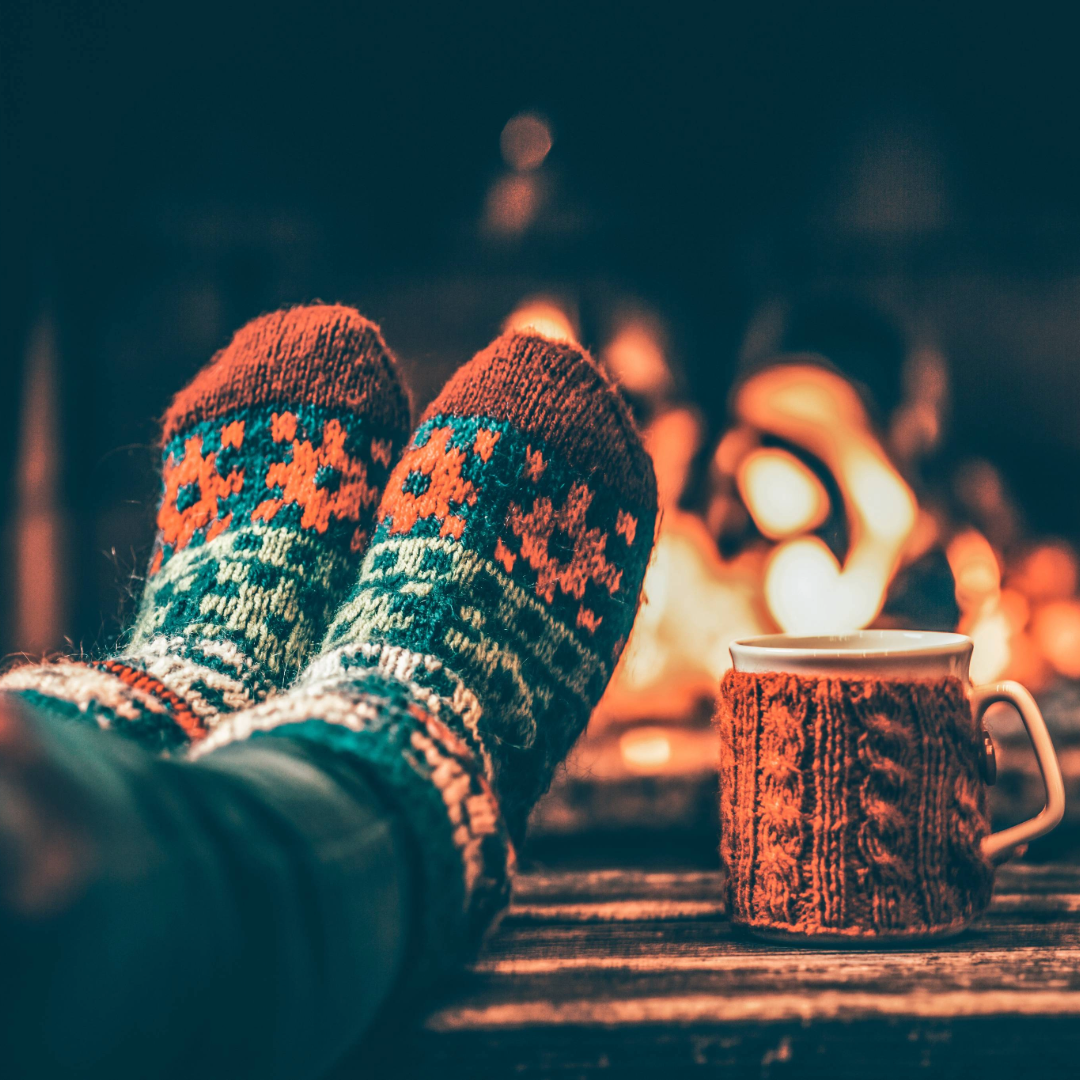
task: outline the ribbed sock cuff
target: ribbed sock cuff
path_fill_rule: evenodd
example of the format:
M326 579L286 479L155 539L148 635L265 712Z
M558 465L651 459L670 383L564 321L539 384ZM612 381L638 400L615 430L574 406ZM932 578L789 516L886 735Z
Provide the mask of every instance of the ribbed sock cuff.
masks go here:
M11 670L0 677L0 692L13 694L34 707L58 718L92 724L101 729L115 732L138 743L152 752L177 752L204 733L202 722L179 697L158 680L139 669L115 661L83 662L60 660L52 663L28 665Z
M373 667L351 671L347 678L307 685L225 720L193 753L199 757L229 743L262 735L293 739L326 748L355 763L364 776L404 821L414 842L418 901L418 940L412 952L416 960L409 980L422 985L435 981L473 955L489 926L508 901L514 853L488 778L452 711L422 688Z

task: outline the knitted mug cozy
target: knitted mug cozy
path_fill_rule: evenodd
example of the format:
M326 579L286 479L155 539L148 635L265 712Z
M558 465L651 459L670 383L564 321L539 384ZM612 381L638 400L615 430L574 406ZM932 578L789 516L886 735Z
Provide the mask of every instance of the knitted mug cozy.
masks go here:
M958 679L887 681L728 672L722 680L717 719L720 737L721 858L728 873L731 919L753 931L814 937L900 939L946 935L961 930L988 905L994 871L980 847L989 830L987 796L979 768L984 752L963 682Z
M529 333L504 335L460 370L430 406L385 488L375 531L351 595L335 616L320 654L290 692L227 719L195 750L200 756L235 741L262 734L301 740L353 761L406 820L415 843L423 924L417 952L429 970L451 965L468 953L507 898L514 843L520 839L530 810L582 730L613 672L634 620L653 540L658 501L651 462L618 394L584 350Z
M244 326L176 398L165 415L163 435L163 495L157 516L158 532L136 623L120 654L86 663L68 661L17 668L0 679L0 690L16 692L40 708L122 733L155 750L176 750L205 736L221 716L253 704L290 681L305 665L355 576L384 483L408 433L410 408L393 359L377 327L350 307L315 304L265 315Z

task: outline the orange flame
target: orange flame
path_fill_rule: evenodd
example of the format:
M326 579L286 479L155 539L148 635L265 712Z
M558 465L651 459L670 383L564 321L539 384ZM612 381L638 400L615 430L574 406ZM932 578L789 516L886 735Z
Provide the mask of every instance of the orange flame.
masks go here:
M916 522L917 506L913 493L893 466L873 432L865 410L855 390L842 377L812 365L779 365L755 375L740 388L735 401L736 415L746 424L805 448L828 466L842 492L850 528L850 550L843 567L820 539L805 536L784 540L774 552L766 568L765 595L770 612L784 631L799 633L838 633L866 627L877 616ZM770 498L763 491L752 496L757 504Z
M645 396L656 396L671 388L672 376L665 354L662 328L658 322L643 314L635 314L624 321L603 351L602 360L614 378L629 391Z
M554 341L577 342L577 333L573 318L556 299L546 296L537 296L524 299L505 321L503 325L504 331L519 331L532 330Z
M742 460L737 471L737 485L744 502L760 532L770 539L780 540L811 531L823 523L829 511L829 499L822 484L806 465L788 452L774 448L761 448L753 451Z

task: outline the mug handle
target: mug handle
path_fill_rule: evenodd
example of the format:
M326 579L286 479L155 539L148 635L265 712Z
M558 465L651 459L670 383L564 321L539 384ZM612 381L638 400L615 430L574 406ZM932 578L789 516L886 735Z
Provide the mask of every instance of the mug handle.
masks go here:
M1033 818L991 834L982 840L982 853L990 862L999 863L1008 858L1018 846L1048 833L1060 823L1064 815L1065 801L1064 785L1057 756L1046 723L1036 702L1028 690L1015 681L1001 681L972 688L972 702L976 724L981 726L982 717L988 707L997 702L1010 702L1018 711L1030 738L1044 783L1046 799L1044 808Z

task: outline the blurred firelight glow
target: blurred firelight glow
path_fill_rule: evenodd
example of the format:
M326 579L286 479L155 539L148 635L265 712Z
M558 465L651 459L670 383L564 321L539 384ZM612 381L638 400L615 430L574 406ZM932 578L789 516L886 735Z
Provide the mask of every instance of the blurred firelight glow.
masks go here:
M659 326L646 317L637 316L626 320L618 329L603 351L602 360L614 379L629 392L645 396L662 394L671 387L672 377L666 360L662 336Z
M997 599L1000 590L1001 578L1000 566L996 555L986 538L973 528L957 534L947 545L946 554L954 578L957 603L963 614L975 614L988 603Z
M976 682L990 681L1002 675L1008 667L1013 654L1013 640L1022 630L1027 613L1014 604L1002 605L1001 570L998 558L988 540L975 529L967 529L953 537L946 548L946 556L953 574L957 604L961 611L960 630L970 636L974 644L971 666L971 677Z
M742 460L737 472L737 486L746 506L760 532L770 539L779 540L812 531L821 525L828 515L829 501L823 485L807 466L787 451L775 448L762 448L753 451Z
M1079 583L1080 573L1075 552L1063 541L1040 543L1022 561L1016 581L1033 601L1064 599L1074 596Z
M532 224L540 207L541 189L535 177L519 174L510 174L501 177L493 184L489 192L485 212L486 226L495 233L511 236L522 233Z
M802 447L822 461L834 477L843 495L849 526L850 548L843 567L820 538L806 536L784 540L774 551L766 566L765 595L770 613L784 631L794 633L837 633L864 628L876 618L916 523L917 507L914 495L890 461L876 436L857 392L841 377L815 365L791 364L774 366L751 377L737 392L734 411L743 423Z
M1072 679L1080 679L1080 601L1073 599L1051 601L1037 610L1032 621L1032 634L1050 665L1060 674Z
M700 447L703 434L703 424L697 414L685 407L676 407L664 411L653 420L642 434L644 444L653 462L657 483L659 504L663 511L676 508L679 499L687 484L694 457Z
M1008 667L1012 655L1011 642L1014 632L1005 612L995 607L976 621L966 632L973 642L973 650L970 667L971 678L976 683L989 682L999 677Z
M753 550L734 560L722 560L703 524L694 516L670 507L665 513L643 587L644 596L632 634L601 709L613 715L683 716L696 697L714 695L719 676L732 665L728 646L737 639L767 632L770 627L759 602L762 558Z
M572 317L556 299L546 296L536 296L524 299L504 322L503 329L507 332L532 330L553 341L577 342L577 332Z
M640 774L649 774L661 772L671 759L672 750L670 738L664 728L644 726L631 729L621 736L619 742L621 757L628 770Z
M512 117L503 128L500 138L500 147L504 161L510 167L520 172L526 172L538 168L545 160L553 145L553 136L550 124L541 116L533 112L523 112Z

